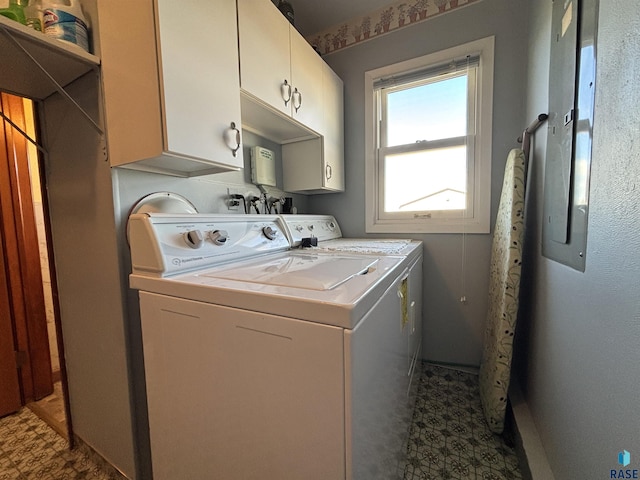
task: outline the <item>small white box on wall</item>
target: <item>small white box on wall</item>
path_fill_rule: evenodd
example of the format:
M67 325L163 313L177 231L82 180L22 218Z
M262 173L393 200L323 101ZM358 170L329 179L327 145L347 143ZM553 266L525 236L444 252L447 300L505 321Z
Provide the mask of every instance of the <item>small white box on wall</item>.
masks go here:
M251 148L251 173L252 183L257 185L276 186L275 152L259 146L256 146Z

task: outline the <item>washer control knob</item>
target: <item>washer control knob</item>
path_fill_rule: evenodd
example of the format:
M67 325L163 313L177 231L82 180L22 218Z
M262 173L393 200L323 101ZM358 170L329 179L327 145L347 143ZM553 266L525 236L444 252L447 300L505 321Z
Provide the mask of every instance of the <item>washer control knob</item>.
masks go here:
M270 240L274 240L277 236L278 235L278 231L270 226L267 226L263 227L262 231L266 238Z
M225 245L228 239L228 235L227 231L223 230L215 230L210 232L209 233L209 237L215 245Z
M333 221L329 221L327 224L328 227L330 231L336 230L335 229L336 227L334 222Z
M186 244L190 247L194 249L198 249L202 246L204 242L204 238L200 230L190 230L184 234L184 240Z

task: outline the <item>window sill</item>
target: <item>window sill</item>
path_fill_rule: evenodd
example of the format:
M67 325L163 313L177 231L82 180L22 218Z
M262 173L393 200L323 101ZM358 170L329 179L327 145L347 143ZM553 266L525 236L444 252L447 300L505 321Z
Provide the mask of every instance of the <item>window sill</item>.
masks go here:
M472 220L465 222L458 220L429 219L427 218L409 222L405 220L389 220L367 221L365 233L383 233L438 234L490 234L490 228L488 218L486 221Z

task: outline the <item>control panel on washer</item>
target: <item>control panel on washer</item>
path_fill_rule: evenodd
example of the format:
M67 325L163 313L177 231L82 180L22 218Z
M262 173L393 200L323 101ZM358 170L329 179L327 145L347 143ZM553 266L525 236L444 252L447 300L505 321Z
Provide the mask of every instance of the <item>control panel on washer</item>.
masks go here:
M145 273L156 276L163 276L190 271L194 269L221 264L228 261L267 253L287 250L290 246L288 239L277 216L262 216L249 220L243 215L216 215L198 214L180 215L144 213L131 215L129 219L129 241L131 249L133 271L137 273Z
M303 238L316 237L320 242L343 237L340 228L334 217L330 215L286 215L281 217L286 225L290 243L294 247L299 246Z

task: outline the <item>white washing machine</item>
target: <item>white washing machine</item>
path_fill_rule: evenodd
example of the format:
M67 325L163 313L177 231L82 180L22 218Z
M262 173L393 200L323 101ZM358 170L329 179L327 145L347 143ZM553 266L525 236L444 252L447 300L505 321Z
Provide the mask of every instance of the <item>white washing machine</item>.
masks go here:
M325 253L358 255L399 256L403 257L402 267L405 271L403 283L401 287L404 320L407 324L408 342L407 375L411 381L414 377L418 360L421 358L422 334L422 273L423 257L422 242L410 239L348 238L343 237L341 229L335 218L330 215L281 215L290 244L295 248L301 248L303 244L311 243L310 239L315 239L312 246L303 249L310 253Z
M131 288L139 289L153 470L155 479L368 480L395 478L402 465L414 401L407 393L410 380L406 373L408 329L403 287L407 274L406 257L326 253L292 250L280 216L137 213L130 215L128 227L132 261Z

